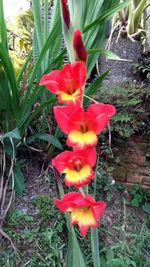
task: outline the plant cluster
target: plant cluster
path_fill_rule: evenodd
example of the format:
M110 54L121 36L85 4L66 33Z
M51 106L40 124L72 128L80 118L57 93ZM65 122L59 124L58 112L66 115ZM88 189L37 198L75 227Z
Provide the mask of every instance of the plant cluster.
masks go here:
M61 48L62 40L62 30L60 12L60 5L59 0L54 1L50 20L48 19L49 5L49 1L47 0L41 3L40 0L32 0L32 9L34 20L33 43L32 41L33 50L30 51L18 75L16 75L15 69L10 56L7 27L4 18L3 5L3 1L0 0L0 115L1 119L0 124L0 133L1 131L0 141L3 145L4 152L6 153L6 159L10 162L13 157L12 149L14 152L14 167L17 161L17 153L19 149L23 149L25 146L32 147L29 145L37 139L46 142L47 147L51 146L63 148L58 140L58 129L53 135L48 133L50 127L48 117L49 112L56 101L56 97L42 89L38 82L41 76L51 70L61 68L66 50ZM87 75L89 77L92 70L99 55L100 51L105 52L103 49L101 49L106 32L106 26L107 22L114 13L120 10L127 5L128 0L124 4L119 4L119 0L111 1L87 1L76 2L78 9L74 9L72 1L68 1L72 19L70 27L69 35L66 35L68 47L72 46L72 32L73 28L80 28L84 34L84 41L89 53L87 61ZM106 76L108 71L96 79L86 90L86 95L90 95L94 93L100 85L102 81ZM18 183L18 176L13 167L15 189L17 188L16 183ZM37 129L34 125L41 124L40 133L37 133ZM22 178L22 189L26 188ZM21 166L17 165L21 172L22 174ZM8 171L5 170L5 176ZM78 15L79 19L75 19ZM92 40L90 36L94 36ZM80 13L75 10L80 10ZM107 55L110 53L107 51ZM12 143L10 139L12 137Z
M130 205L134 207L141 207L144 212L147 213L146 223L150 228L150 192L147 190L143 188L142 188L140 184L136 184L129 190L129 194L130 192L131 198Z
M31 60L31 52L17 79L9 55L6 30L1 33L0 44L1 81L0 88L2 107L0 111L3 117L1 126L2 132L0 139L3 146L4 161L7 154L11 166L7 182L11 180L11 185L13 194L20 176L21 178L20 194L24 189L24 182L20 166L16 159L17 151L21 144L21 138L25 136L24 141L27 146L37 139L41 140L48 141L53 145L61 149L62 147L58 140L59 134L58 128L56 129L55 136L45 133L48 115L49 111L56 102L57 98L53 94L58 95L58 102L63 106L54 106L54 115L58 126L67 137L66 143L70 148L52 159L52 164L58 171L54 170L54 175L57 181L61 199L54 199L55 204L59 210L66 214L67 224L69 232L68 252L67 255L66 266L86 266L76 236L75 231L72 225L77 224L82 237L86 235L89 228L96 228L91 230L91 242L93 261L94 267L100 266L98 232L97 228L99 220L106 206L105 201L95 201L96 187L96 178L94 181L94 192L91 197L88 191L88 185L94 178L95 174L93 169L96 163L96 146L98 143L98 136L106 127L110 119L115 113L115 109L113 105L94 102L88 106L89 100L93 101L91 97L99 87L107 72L98 77L90 86L86 86L86 81L90 76L91 71L100 52L111 57L115 57L111 53L98 47L100 45L105 34L105 27L96 27L99 23L103 24L107 22L114 13L126 5L128 1L119 4L120 1L91 1L84 0L75 2L63 0L60 1L61 13L64 37L70 63L62 67L63 57L66 52L65 49L60 53L61 41L61 24L59 6L59 1L54 1L53 11L50 28L47 22L48 14L48 1L44 1L44 28L42 25L42 20L40 14L41 9L40 2L36 0L32 0L33 12L35 23L34 35L33 64L28 64ZM32 136L26 139L27 129L31 129L30 124L42 110L42 116L41 125L42 133L37 133L32 129ZM141 103L138 97L132 101L116 100L118 106L129 107L128 111L130 115L130 105L138 108ZM64 181L67 186L75 187L76 191L64 194L61 180L58 172L65 175ZM36 236L36 232L27 230L24 234L30 242ZM116 128L117 130L118 121L127 123L134 118L120 118L116 122ZM45 239L47 243L51 242L51 233L45 232ZM5 29L6 29L3 17L0 22ZM2 168L3 178L6 172L6 168ZM41 86L46 87L51 93L46 92ZM120 131L122 135L129 136L131 132L127 134ZM90 18L92 18L92 23L88 23ZM42 104L36 106L41 100ZM2 7L2 1L0 1L0 7ZM40 84L37 83L41 77ZM7 103L3 100L7 98ZM2 39L5 41L3 45ZM132 262L128 261L128 265ZM100 32L103 33L101 37Z
M135 71L136 72L140 73L141 75L148 79L150 79L150 63L138 63L134 65Z
M103 102L108 103L108 102L115 105L117 110L117 112L116 116L112 119L112 124L111 122L112 129L115 133L121 137L125 138L129 138L132 134L137 133L141 131L147 134L148 132L148 125L145 120L147 116L147 108L145 105L148 94L148 91L144 88L140 86L136 85L126 84L128 85L107 88L107 91L102 88L100 90L100 98Z
M145 28L146 22L145 11L146 9L149 5L149 1L145 0L131 0L129 3L129 5L120 11L119 12L119 13L115 15L112 24L112 31L110 36L110 40L114 31L119 25L119 30L118 39L120 35L123 38L127 37L134 41L136 40L145 39L146 35L146 31Z
M62 214L55 208L52 197L44 196L36 196L31 201L32 203L26 203L27 211L23 209L19 208L14 209L8 214L4 229L14 241L18 249L18 253L14 254L13 250L1 240L0 244L1 248L0 255L0 265L5 267L12 266L23 266L34 267L41 266L43 267L54 266L62 267L64 263L64 256L66 252L66 232L67 234L66 224ZM118 207L120 207L120 198L122 207L123 207L124 192L119 189L114 192L112 200L109 202L107 210L111 211L111 216L115 213L116 215L113 219L113 224L110 231L110 225L105 223L105 225L101 224L101 226L98 230L101 236L100 243L101 248L100 252L101 260L101 267L115 266L123 267L127 266L144 267L149 267L150 257L149 253L150 243L150 235L149 230L145 225L143 216L141 213L137 218L137 209L133 208L127 203L126 208L126 217L124 214L124 210L118 217ZM84 238L76 231L78 237L86 258L86 266L93 266L89 242L90 238L90 233L88 233L86 238ZM111 187L105 183L105 185L101 178L101 191L106 189L112 192ZM50 176L50 187L54 186L54 182ZM114 203L114 199L118 199L118 203ZM127 202L127 196L124 200ZM105 217L109 216L109 213L105 216ZM105 178L103 174L103 179Z

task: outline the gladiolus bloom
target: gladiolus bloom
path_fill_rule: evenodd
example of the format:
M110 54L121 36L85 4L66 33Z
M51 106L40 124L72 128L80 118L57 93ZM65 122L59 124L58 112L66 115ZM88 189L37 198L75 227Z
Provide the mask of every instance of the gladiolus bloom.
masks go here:
M45 85L48 90L53 93L58 95L58 99L59 103L66 103L66 104L71 102L75 103L77 102L81 102L82 94L82 87L85 83L86 79L86 67L84 63L82 62L76 62L72 64L67 64L60 70L54 70L48 74L44 75L41 79L40 81L40 85Z
M69 29L70 25L70 16L69 11L67 5L67 0L61 0L62 10L62 14L64 22L67 28Z
M71 225L78 224L79 229L82 236L86 235L89 228L97 228L99 224L99 218L101 217L104 210L106 206L105 202L101 201L96 202L93 197L89 196L91 195L86 195L84 198L81 193L77 192L73 192L65 195L61 200L55 199L54 198L54 202L56 206L61 212L65 212L67 211L71 213L70 218L70 223Z
M74 187L79 188L85 184L89 184L92 178L94 178L94 172L92 169L96 162L96 153L95 148L90 148L85 150L71 151L66 151L60 154L52 160L52 163L55 168L61 173L65 173L65 184L68 186L76 186Z
M74 33L73 39L73 43L75 54L75 56L76 60L80 60L84 62L86 62L87 56L87 52L84 44L82 38L80 30L75 30Z
M79 107L75 107L71 105L64 107L59 106L55 107L54 108L54 113L59 127L64 133L68 135L67 142L67 146L71 146L75 149L78 148L82 149L86 147L90 147L96 145L98 141L97 135L101 133L107 125L107 124L111 117L112 116L114 115L116 111L114 106L109 104L104 104L100 103L102 104L93 104L89 106L86 112L85 112L83 108Z

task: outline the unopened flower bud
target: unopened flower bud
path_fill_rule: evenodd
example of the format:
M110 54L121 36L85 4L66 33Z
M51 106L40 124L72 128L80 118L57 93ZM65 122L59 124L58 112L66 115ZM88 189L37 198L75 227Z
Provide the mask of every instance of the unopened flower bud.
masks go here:
M73 41L73 45L75 53L75 56L76 60L80 60L84 62L86 62L87 56L87 52L84 44L82 38L81 31L78 29L74 31Z
M62 14L64 22L67 28L69 29L70 25L70 16L67 4L67 0L61 0L62 8Z

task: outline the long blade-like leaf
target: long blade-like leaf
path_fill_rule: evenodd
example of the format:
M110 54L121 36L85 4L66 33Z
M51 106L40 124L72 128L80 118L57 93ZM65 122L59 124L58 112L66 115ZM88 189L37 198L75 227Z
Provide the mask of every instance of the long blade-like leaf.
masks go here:
M106 11L105 10L103 14L102 14L91 23L84 27L83 33L84 32L85 32L92 28L93 27L97 25L103 24L104 23L108 21L114 14L118 12L129 4L130 0L127 0L122 3L118 5L113 8L110 9Z
M103 73L97 78L93 81L89 87L85 89L85 96L83 103L84 107L90 100L87 98L86 97L87 96L92 96L92 95L97 93L97 91L100 87L102 83L102 82L108 74L110 70L109 68L108 70Z
M3 42L4 45L7 51L8 51L8 47L7 36L7 32L4 16L3 1L4 0L0 0L0 41Z
M9 85L8 90L10 90L10 92L9 94L11 98L11 105L13 110L12 111L14 116L14 120L18 121L19 117L20 117L19 106L19 98L18 89L17 85L16 80L14 69L12 63L5 47L1 42L0 44L0 57L1 63L4 69L5 73L6 76L9 82ZM5 91L5 88L4 89Z

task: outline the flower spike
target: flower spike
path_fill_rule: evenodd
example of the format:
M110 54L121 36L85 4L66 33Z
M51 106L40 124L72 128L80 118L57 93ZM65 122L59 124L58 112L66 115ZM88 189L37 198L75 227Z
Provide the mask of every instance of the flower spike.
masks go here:
M40 81L40 85L45 85L48 90L53 93L58 95L58 102L61 103L65 103L67 104L71 102L75 104L78 102L80 103L81 102L82 94L82 87L85 83L86 77L86 67L84 63L82 62L76 62L72 64L67 64L60 70L54 70L48 74L44 75L41 79Z
M78 224L79 229L82 236L86 235L89 228L97 228L99 224L99 218L101 217L104 210L106 206L105 202L101 201L96 202L93 197L89 196L91 195L86 195L84 199L81 193L75 192L74 192L66 194L61 200L57 200L55 197L54 202L56 206L61 212L65 212L67 211L71 213L70 218L70 223L71 225Z

